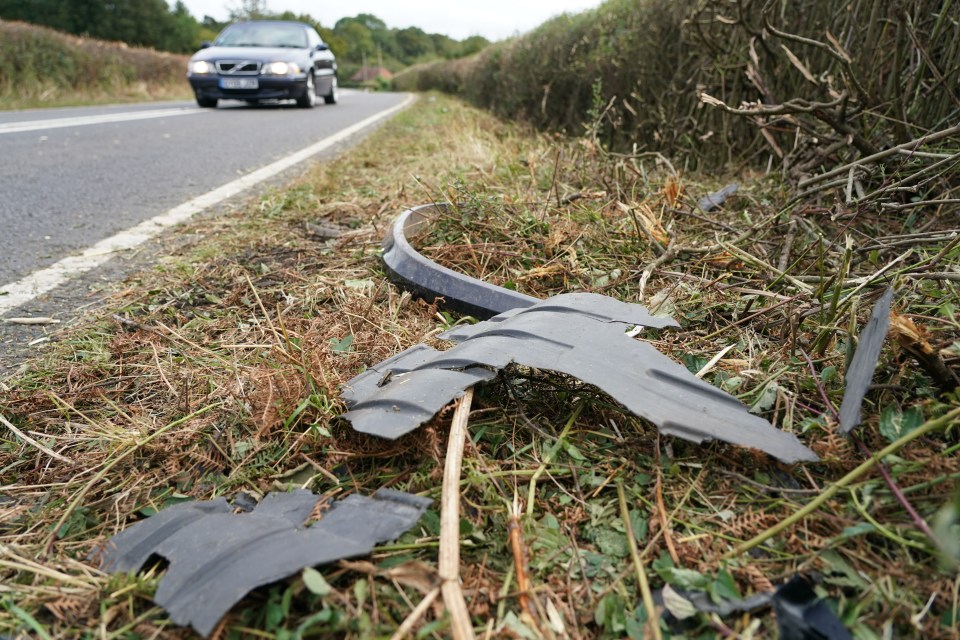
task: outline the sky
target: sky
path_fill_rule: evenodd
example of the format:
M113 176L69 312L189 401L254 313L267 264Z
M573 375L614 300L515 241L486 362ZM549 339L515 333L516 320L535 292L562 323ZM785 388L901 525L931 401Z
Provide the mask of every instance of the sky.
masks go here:
M598 6L603 0L341 0L337 2L330 0L267 0L268 11L281 12L288 10L298 14L310 14L323 25L331 27L342 17L351 17L361 13L370 13L380 18L391 28L419 27L426 32L443 34L459 40L475 35L481 35L492 41L502 39L531 30L548 19L561 13L575 13ZM183 0L189 11L200 21L206 14L218 20L227 20L230 8L240 6L235 0Z

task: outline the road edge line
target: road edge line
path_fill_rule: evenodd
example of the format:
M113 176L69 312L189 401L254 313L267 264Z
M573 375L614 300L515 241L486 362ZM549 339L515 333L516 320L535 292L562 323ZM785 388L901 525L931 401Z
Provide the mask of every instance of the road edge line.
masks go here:
M168 228L185 221L197 214L281 173L408 107L416 97L409 93L404 101L257 170L179 205L163 213L96 243L79 254L67 257L49 266L34 272L15 282L0 286L0 316L26 304L72 279L105 263L121 251L132 249L155 237Z

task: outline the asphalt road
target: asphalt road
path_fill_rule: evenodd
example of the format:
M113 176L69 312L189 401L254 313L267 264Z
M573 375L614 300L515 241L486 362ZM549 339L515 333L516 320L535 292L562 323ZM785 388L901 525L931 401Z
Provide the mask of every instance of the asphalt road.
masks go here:
M166 103L8 112L0 112L0 291L7 285L177 206L306 147L404 101L405 95L341 91L340 104L306 110L288 106L249 106L241 102L224 102L217 110L201 110L191 103Z

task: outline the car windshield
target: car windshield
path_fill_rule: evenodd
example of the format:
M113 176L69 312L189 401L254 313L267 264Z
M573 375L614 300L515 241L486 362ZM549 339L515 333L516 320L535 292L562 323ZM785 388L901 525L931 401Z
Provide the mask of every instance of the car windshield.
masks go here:
M308 46L305 28L294 24L272 23L241 23L230 26L221 33L213 44L217 46L240 46L304 48Z

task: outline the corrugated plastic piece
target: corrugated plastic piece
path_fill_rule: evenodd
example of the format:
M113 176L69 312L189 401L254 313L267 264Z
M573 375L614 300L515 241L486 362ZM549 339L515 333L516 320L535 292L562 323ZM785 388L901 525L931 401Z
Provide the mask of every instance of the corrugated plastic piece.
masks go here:
M862 402L871 383L881 349L889 328L889 318L894 290L889 286L873 307L870 319L859 336L858 345L845 376L845 390L839 413L839 429L841 433L847 434L860 424Z
M287 577L305 568L369 553L375 545L397 538L417 522L431 500L388 489L380 489L372 498L354 494L334 503L318 522L308 527L303 526L318 501L318 496L307 490L268 494L251 513L234 514L226 499L178 504L128 528L111 539L100 553L101 568L114 573L139 571L153 555L169 560L169 566L159 585L153 601L166 609L174 623L192 626L201 636L210 634L222 616L252 589Z
M447 308L481 319L485 319L513 308L524 308L532 305L539 300L456 272L432 262L418 253L408 242L407 235L413 236L429 222L429 215L441 211L445 206L441 204L426 204L404 211L397 219L383 242L384 252L382 256L385 268L390 279L417 296L432 302L438 298L443 298Z
M440 337L460 344L442 353L421 343L389 359L349 381L342 395L350 411L344 415L357 431L393 439L414 430L467 388L491 377L510 363L560 372L597 386L634 413L653 422L662 433L698 442L711 438L762 450L787 463L818 458L792 435L778 430L765 420L749 413L747 407L731 396L702 381L650 345L627 336L626 328L636 325L657 328L678 326L673 319L652 317L644 307L595 294L579 293L555 296L525 309L514 309L477 325L455 328Z

